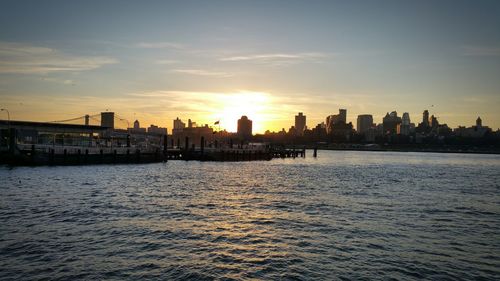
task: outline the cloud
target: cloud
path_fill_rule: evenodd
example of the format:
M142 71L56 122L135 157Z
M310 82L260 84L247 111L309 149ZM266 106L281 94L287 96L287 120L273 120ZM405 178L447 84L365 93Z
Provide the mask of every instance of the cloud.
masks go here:
M324 58L330 57L326 54L322 53L311 52L306 53L279 53L259 54L245 55L239 56L235 56L220 58L220 61L231 62L248 62L263 63L275 65L286 65L295 63L306 62L321 62Z
M206 76L219 77L224 78L234 76L231 74L226 72L214 71L199 69L172 69L171 72L187 74L193 75Z
M180 62L177 60L158 60L154 63L156 64L165 65L176 64Z
M183 49L185 46L181 44L173 42L142 42L136 45L140 48L153 49L162 49L166 48L177 49Z
M70 85L74 86L76 85L76 81L75 80L67 79L62 79L50 77L42 77L41 80L43 81L57 83L57 84Z
M167 112L175 114L171 116L172 119L178 116L182 118L192 118L200 123L212 123L219 119L221 127L232 131L236 131L236 121L243 115L248 115L254 122L254 130L262 132L270 124L286 115L291 116L291 112L295 112L298 110L295 106L286 104L286 101L269 93L243 90L228 92L192 91L162 90L144 92L128 93L126 99L137 100L129 104L146 103L151 104L151 100L157 105L162 105L157 109L162 112Z
M474 46L463 46L462 48L461 46L462 52L462 54L466 56L500 56L500 48L498 47L494 47Z
M117 63L117 59L97 56L94 57L84 56L74 56L63 53L55 49L44 47L34 46L17 43L4 42L0 42L0 73L31 74L45 74L53 72L84 71L99 68L105 65Z

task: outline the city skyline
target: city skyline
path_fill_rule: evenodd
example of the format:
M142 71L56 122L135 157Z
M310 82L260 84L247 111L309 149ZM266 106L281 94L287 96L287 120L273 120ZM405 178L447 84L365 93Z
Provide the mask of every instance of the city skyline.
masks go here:
M0 188L0 234L1 280L458 280L500 280L500 113L500 0L83 0L0 0Z
M306 120L306 115L302 112L298 112L295 116L295 121L292 119L288 120L289 126L276 130L255 131L250 127L250 135L255 135L267 133L290 132L296 130L295 134L299 136L303 135L305 131L310 131L319 126L326 128L331 127L340 120L344 124L350 124L355 132L361 134L370 128L375 128L383 125L388 117L398 118L397 123L406 126L403 130L406 136L409 132L409 126L412 125L414 130L416 125L427 121L429 127L432 121L439 125L443 125L452 130L477 125L478 119L482 124L482 118L479 116L471 122L466 124L459 124L454 127L450 127L446 121L441 120L434 114L431 115L427 109L423 111L423 122L421 116L411 117L408 112L404 112L401 119L396 110L389 112L378 122L373 118L374 114L361 114L356 116L354 122L348 116L347 109L338 109L341 116L333 114L326 116L323 120L309 126ZM182 131L183 128L210 128L217 132L239 133L239 123L241 119L246 119L253 123L245 114L238 118L234 130L219 126L221 125L221 119L208 123L202 122L198 122L190 118L185 119L187 123L181 118L177 117L171 121L171 126L162 127L157 120L149 120L153 122L144 123L139 119L129 120L124 118L112 111L107 111L92 115L86 114L85 115L65 120L55 120L44 123L53 123L83 125L93 125L121 129L128 129L132 131L140 132L164 130L174 135L175 130ZM1 110L6 112L8 119L0 119L8 123L10 121L25 121L34 122L31 120L18 120L10 118L10 112L6 109L2 108ZM486 122L484 127L494 131L500 131L500 128L491 128ZM33 121L36 123L45 121Z
M148 5L130 2L93 2L66 4L61 0L41 3L35 2L6 2L0 14L1 26L9 26L0 36L0 107L10 110L11 120L54 121L107 110L117 112L126 119L171 128L174 118L191 119L207 125L220 120L220 127L235 132L237 120L244 114L253 121L253 130L257 133L287 129L293 124L293 116L298 112L306 112L308 127L320 123L340 108L348 108L347 122L356 123L357 115L372 114L375 122L380 123L386 112L408 112L411 116L419 116L425 108L430 110L443 122L452 127L473 125L478 116L493 129L499 128L500 82L497 78L500 68L499 3L494 1L440 1L424 1L405 3L395 1L346 3L335 1L318 1L313 4L296 1L264 1L255 3L214 1L208 3L152 2ZM7 119L6 113L1 112L0 119Z

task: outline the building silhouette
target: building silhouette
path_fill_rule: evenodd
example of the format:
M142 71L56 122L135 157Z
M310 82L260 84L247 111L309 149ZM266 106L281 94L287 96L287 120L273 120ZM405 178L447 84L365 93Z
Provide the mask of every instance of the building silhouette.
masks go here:
M424 127L430 127L429 122L429 112L428 110L424 110L423 115L422 123Z
M404 112L402 117L402 121L401 125L400 134L405 136L409 136L411 131L411 124L410 117L408 112Z
M482 125L482 120L479 116L476 120L476 125L474 126L469 127L461 126L453 130L454 134L459 137L474 138L482 138L486 136L484 135L491 134L492 132L491 128Z
M430 122L429 112L428 110L424 110L422 118L422 122L418 124L417 129L416 127L416 132L422 134L426 134L430 133L432 128L431 129Z
M437 121L437 116L436 118L433 114L430 118L430 125L432 129L432 130L436 130L438 128L439 124L438 119Z
M160 127L152 124L147 128L147 132L148 134L161 135L165 135L169 132L167 132L167 128Z
M302 136L303 135L306 128L306 116L301 112L299 112L298 115L295 116L295 124L294 128L295 128L296 135Z
M129 129L130 133L135 134L145 134L146 132L146 128L141 128L140 126L140 122L137 120L135 120L133 126L133 128Z
M339 109L339 114L335 115L331 115L326 118L326 128L327 134L329 134L333 133L333 128L334 130L335 125L346 124L347 109Z
M331 115L326 118L326 132L330 139L336 142L347 141L351 139L353 132L353 127L352 123L346 123L347 111L346 109L339 109L339 114L335 115Z
M389 114L390 113L386 113L386 115L383 119L383 128L384 134L392 135L401 133L400 132L400 128L402 121L401 117L398 117L396 111L394 111Z
M237 135L241 138L246 139L250 139L252 136L252 120L249 120L247 116L242 116L237 122Z
M173 122L173 125L172 134L177 134L183 131L184 128L186 127L184 122L182 122L182 120L177 117Z
M114 116L114 112L101 112L101 127L104 127L114 129L114 121L115 117Z
M358 115L357 120L357 127L356 127L358 134L365 134L369 129L373 127L373 116L369 114L364 114L362 115Z
M188 128L192 128L197 127L197 126L196 122L195 122L190 119L188 119Z

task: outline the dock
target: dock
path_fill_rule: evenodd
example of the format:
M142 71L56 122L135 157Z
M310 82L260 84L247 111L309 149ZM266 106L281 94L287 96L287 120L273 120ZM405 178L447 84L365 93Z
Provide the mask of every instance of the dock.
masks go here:
M0 151L0 164L19 166L64 165L120 164L134 164L164 162L172 160L197 161L230 161L234 162L241 161L266 161L276 158L289 158L306 157L306 152L305 148L296 149L271 147L267 147L258 149L252 148L192 148L188 149L180 148L145 148L123 147L86 147L64 146L36 145L18 145L13 149Z
M17 127L2 131L8 135L0 145L0 164L4 164L16 166L63 165L119 164L133 164L163 162L173 160L196 161L266 161L276 158L289 158L306 157L305 147L288 147L262 143L244 143L234 144L232 139L224 143L217 142L208 143L203 135L196 144L186 136L182 146L179 138L176 146L173 138L167 139L167 135L154 136L154 142L139 142L131 145L130 134L124 134L122 139L113 136L108 129L97 126L87 126L52 124L29 122L18 122ZM64 137L71 133L78 135L76 140ZM44 135L38 134L38 130L52 132ZM312 155L316 158L316 149ZM15 124L9 123L9 127ZM28 139L29 141L19 141Z

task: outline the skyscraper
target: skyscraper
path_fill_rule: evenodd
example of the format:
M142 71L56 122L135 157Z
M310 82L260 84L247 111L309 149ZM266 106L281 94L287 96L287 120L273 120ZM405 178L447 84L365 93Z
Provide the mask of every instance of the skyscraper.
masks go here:
M237 135L244 139L248 139L252 137L252 120L249 120L247 116L242 116L237 122Z
M416 132L422 134L427 134L431 132L431 128L430 123L431 121L429 117L429 112L428 110L424 110L422 120L422 122L418 124L417 129L416 127Z
M411 122L410 119L409 114L410 113L407 112L403 113L401 126L400 133L402 135L408 136L410 133L410 126Z
M114 129L114 112L101 112L101 127L105 127L109 128Z
M430 125L434 131L435 130L438 128L439 125L439 121L438 123L437 116L436 118L433 114L430 118Z
M383 128L384 134L397 134L402 121L401 119L402 118L397 116L397 113L398 112L394 111L389 114L388 112L386 115L383 119Z
M346 124L346 120L347 110L345 109L339 109L339 114L335 115L331 115L326 118L326 129L328 134L329 134L333 131L333 127L336 125L341 124Z
M306 127L306 116L301 112L299 112L298 115L295 116L295 128L297 135L303 135L304 131Z
M429 127L429 112L428 110L424 110L423 114L423 118L422 121L423 127Z
M373 119L372 115L366 114L362 115L358 115L357 120L357 127L356 127L358 135L359 134L363 134L367 132L373 125Z

